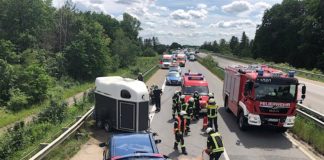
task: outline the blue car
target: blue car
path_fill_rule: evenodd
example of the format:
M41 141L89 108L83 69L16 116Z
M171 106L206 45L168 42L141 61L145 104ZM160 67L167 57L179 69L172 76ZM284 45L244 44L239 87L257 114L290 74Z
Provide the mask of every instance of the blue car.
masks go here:
M111 137L107 144L103 143L99 144L100 147L105 147L103 155L103 160L146 160L150 159L155 160L163 160L167 159L161 154L159 154L156 144L161 142L161 140L155 140L154 138L155 134L149 133L124 133L120 134L116 134Z
M182 81L182 78L179 72L175 71L171 71L167 74L166 79L166 85L181 85Z

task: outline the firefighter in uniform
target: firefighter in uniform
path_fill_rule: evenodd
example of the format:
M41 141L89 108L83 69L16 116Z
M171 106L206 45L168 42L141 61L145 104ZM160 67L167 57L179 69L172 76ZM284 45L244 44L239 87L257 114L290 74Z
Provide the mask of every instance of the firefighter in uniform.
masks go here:
M204 151L209 155L210 159L211 160L218 160L223 152L224 152L224 148L221 135L217 132L216 132L211 128L210 127L206 129L207 135L208 133L207 144L207 149Z
M181 93L180 91L176 91L173 96L172 99L173 100L172 109L173 113L172 114L173 119L175 119L176 113L179 114L180 112L180 99Z
M184 117L186 120L188 120L188 115L187 114L188 114L187 110L188 110L188 105L185 101L185 95L181 95L180 98L180 105L181 111L185 111L187 113L185 116ZM184 133L185 135L189 134L187 133L190 132L190 130L188 130L189 127L188 122L189 121L187 121L186 125L186 129L187 128L185 132Z
M218 132L217 116L217 114L218 110L217 112L218 106L217 107L216 103L214 99L209 99L207 109L208 125L208 126L212 128L215 127L215 131Z
M194 103L194 99L191 97L189 100L187 105L185 107L187 108L183 108L185 109L183 110L187 112L187 115L185 117L187 120L187 132L190 132L190 128L191 120L193 115Z
M181 111L177 117L174 123L174 131L175 137L174 150L178 150L178 144L181 143L181 146L182 154L187 155L187 154L184 142L184 133L186 130L186 119L184 117L187 113L185 111Z
M198 92L196 90L193 95L195 105L194 106L194 115L196 120L200 119L199 118L200 107L200 103L199 100L200 102L200 97Z

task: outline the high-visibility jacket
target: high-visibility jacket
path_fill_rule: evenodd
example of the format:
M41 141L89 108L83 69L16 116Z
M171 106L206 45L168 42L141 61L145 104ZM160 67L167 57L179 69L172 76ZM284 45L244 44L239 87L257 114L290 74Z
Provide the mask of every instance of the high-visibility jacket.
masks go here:
M208 105L207 108L207 114L208 118L216 118L217 116L217 112L218 106L216 105Z
M209 138L208 136L207 144L208 150L209 148L211 152L214 153L219 152L223 152L224 150L224 148L221 136L218 132L215 133L210 134Z
M178 116L177 115L176 120L174 123L174 133L181 132L179 133L184 133L186 129L186 122L187 124L185 117L182 122L181 118Z

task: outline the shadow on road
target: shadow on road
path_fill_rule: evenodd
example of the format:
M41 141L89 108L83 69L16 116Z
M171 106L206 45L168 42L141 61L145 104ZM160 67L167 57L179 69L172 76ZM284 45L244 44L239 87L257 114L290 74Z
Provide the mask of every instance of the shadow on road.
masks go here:
M233 115L235 114L226 112L225 107L220 107L218 111L219 111L220 116L221 116L231 132L233 132L237 135L238 139L236 143L236 145L242 145L246 148L269 148L284 149L288 149L293 147L293 144L280 133L277 132L274 128L268 127L249 127L248 130L244 131L244 132L239 129L237 123L237 118Z

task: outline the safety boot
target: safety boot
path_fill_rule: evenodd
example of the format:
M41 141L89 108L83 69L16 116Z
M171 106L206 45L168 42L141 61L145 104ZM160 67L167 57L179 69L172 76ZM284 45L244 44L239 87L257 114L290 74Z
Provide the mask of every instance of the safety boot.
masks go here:
M176 150L178 150L178 143L176 142L175 141L173 149Z
M186 148L184 147L180 148L182 149L182 154L187 155L189 153L186 152Z

